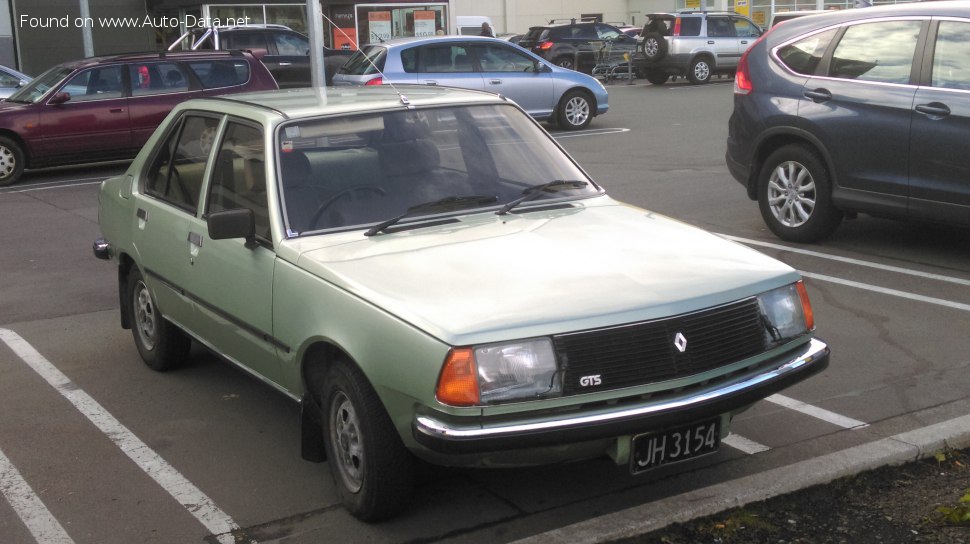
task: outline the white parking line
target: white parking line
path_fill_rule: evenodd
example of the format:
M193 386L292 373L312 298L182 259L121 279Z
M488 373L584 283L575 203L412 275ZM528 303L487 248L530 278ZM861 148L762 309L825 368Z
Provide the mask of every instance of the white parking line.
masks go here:
M779 394L775 394L766 398L765 400L788 408L847 429L859 429L867 427L867 423L844 416Z
M923 278L952 283L960 285L970 286L970 280L962 278L931 273L856 259L788 246L718 233L721 237L748 245L763 247L840 262Z
M769 450L772 448L733 433L721 440L721 443L751 455Z
M149 476L175 499L209 531L223 544L231 544L236 541L231 533L240 527L206 495L124 426L95 400L82 390L15 332L0 327L0 339L32 369L42 377L84 415Z
M41 544L74 544L74 542L14 466L0 449L0 491L36 541Z
M798 271L802 276L808 278L847 286L911 300L942 306L964 311L970 311L970 304L963 303L921 295L916 294L854 281L825 275L812 273L803 271Z
M631 130L627 128L605 128L601 129L591 129L566 133L556 133L551 135L556 139L561 139L578 137L614 134L628 132Z

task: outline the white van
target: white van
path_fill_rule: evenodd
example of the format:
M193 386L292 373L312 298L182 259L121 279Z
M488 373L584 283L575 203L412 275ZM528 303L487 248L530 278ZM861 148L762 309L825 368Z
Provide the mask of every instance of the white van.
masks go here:
M457 34L462 35L480 35L482 23L487 23L492 29L493 34L495 33L495 29L490 17L484 16L456 16Z

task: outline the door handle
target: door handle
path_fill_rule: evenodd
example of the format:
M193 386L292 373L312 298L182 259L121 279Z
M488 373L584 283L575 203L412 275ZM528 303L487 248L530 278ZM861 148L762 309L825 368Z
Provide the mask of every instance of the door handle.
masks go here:
M434 80L426 80L424 83L427 85L431 85L433 86L438 85L438 82Z
M707 44L712 45L716 44L715 43L715 41L711 40L707 41Z
M203 243L203 239L202 235L194 232L189 231L187 239L189 243L197 247L201 247Z
M125 109L123 108L111 108L109 111L112 113L121 113L125 111Z
M816 103L820 103L828 101L832 99L832 95L831 92L823 88L817 89L803 92L804 96Z
M945 104L938 102L932 102L927 104L918 104L914 109L918 112L928 116L927 117L939 119L950 115L951 111Z
M281 66L290 66L293 64L290 62L279 62L278 65Z
M147 221L149 216L148 212L144 209L140 208L138 208L136 212L136 217L139 219L143 221Z
M488 82L491 84L498 85L502 84L502 80L500 79L492 79Z

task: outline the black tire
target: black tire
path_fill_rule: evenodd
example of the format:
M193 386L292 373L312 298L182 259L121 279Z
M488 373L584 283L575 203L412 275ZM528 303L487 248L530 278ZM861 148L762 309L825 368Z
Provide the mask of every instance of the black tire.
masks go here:
M554 64L560 67L565 68L572 70L576 70L575 60L574 56L568 55L561 55L553 60Z
M175 369L185 361L191 346L191 340L185 333L165 319L160 312L137 266L132 266L127 282L127 302L132 332L136 346L145 364L152 369L160 372Z
M647 71L645 74L646 79L653 85L662 85L666 83L669 79L670 75L666 73L657 71Z
M17 142L8 137L0 136L0 186L10 185L19 181L25 168L26 158L22 148Z
M710 82L713 72L713 68L709 59L705 57L698 57L691 62L688 69L687 76L688 79L691 84L705 84Z
M766 224L775 235L784 240L803 243L814 242L829 236L839 225L844 214L834 207L831 198L831 183L829 174L822 160L814 150L800 144L790 144L776 150L769 155L758 176L758 194L759 208Z
M660 33L651 32L644 35L642 44L643 50L643 54L646 60L651 63L656 62L663 58L667 54L668 48L668 43Z
M414 459L406 449L376 393L357 368L346 362L338 360L331 365L319 393L323 414L323 431L328 462L335 485L346 509L360 520L371 522L387 519L399 513L407 506L414 482Z
M590 123L594 115L595 107L591 98L585 93L579 90L572 90L564 94L557 109L556 117L559 128L566 130L579 130L587 127Z

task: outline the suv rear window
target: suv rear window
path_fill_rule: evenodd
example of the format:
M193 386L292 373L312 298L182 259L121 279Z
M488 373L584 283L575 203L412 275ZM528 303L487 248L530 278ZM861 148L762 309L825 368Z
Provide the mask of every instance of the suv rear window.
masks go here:
M383 71L387 52L386 48L378 46L366 46L353 54L344 65L339 68L338 73L357 76L375 74Z
M211 60L209 61L196 61L188 63L189 67L198 78L205 89L241 85L248 81L250 75L249 64L243 60Z

